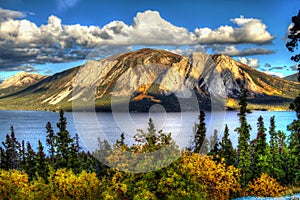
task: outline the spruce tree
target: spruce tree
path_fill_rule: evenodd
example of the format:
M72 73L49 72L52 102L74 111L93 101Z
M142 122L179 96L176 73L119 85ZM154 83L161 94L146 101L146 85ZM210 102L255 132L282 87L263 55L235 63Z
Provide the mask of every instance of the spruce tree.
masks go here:
M53 165L55 161L55 144L56 146L55 142L56 136L53 130L52 126L50 122L47 122L46 127L47 136L46 137L46 143L48 147L48 151L50 158L50 163Z
M60 118L58 123L57 124L58 129L59 127L59 132L57 133L56 142L56 150L57 152L55 164L56 168L67 168L68 166L69 157L71 156L71 146L73 142L73 140L70 135L68 131L66 129L67 122L65 117L64 116L64 111L62 110L60 110L59 115L60 113Z
M252 179L254 179L260 177L263 172L266 173L268 167L265 165L268 165L267 160L267 151L266 132L265 134L266 129L264 125L263 119L261 115L258 119L257 125L258 127L257 137L256 138L253 142L253 147L251 163Z
M38 144L38 150L37 152L35 161L36 165L35 164L37 174L41 177L46 181L48 177L49 171L48 162L47 164L46 156L44 152L44 148L41 141L39 139Z
M239 111L238 115L239 117L240 127L236 128L235 131L239 134L238 141L238 147L237 145L238 150L237 163L238 168L240 168L241 176L241 183L244 188L247 184L251 175L250 168L251 161L249 160L251 159L250 154L250 146L249 142L250 138L250 133L251 127L247 122L246 116L248 112L249 114L250 112L251 111L247 109L247 90L243 87L241 94L239 102Z
M284 140L283 138L284 146L281 145L281 147L279 145L279 141L278 132L276 132L275 127L276 129L275 122L275 116L272 116L270 119L270 126L269 130L270 140L270 176L276 179L276 180L280 180L282 178L283 174L282 167L281 169L280 162L280 157L279 152L280 154L280 148L283 148L284 148L285 144Z
M218 138L218 133L216 129L214 130L214 134L210 136L209 143L209 151L208 155L213 156L213 160L217 161L215 162L219 162L221 161L220 158L220 152Z
M209 146L208 141L206 137L206 129L205 118L205 114L203 110L200 111L199 120L199 124L197 124L197 130L195 134L193 143L194 147L193 148L193 152L197 153L201 153L205 154L208 153L208 147L209 149L208 144Z
M220 157L225 159L225 162L227 166L231 166L230 165L234 166L236 163L236 152L229 137L229 129L226 123L225 127L224 134L220 143Z
M25 165L24 169L25 171L28 175L29 180L34 180L32 179L36 176L35 175L36 170L35 163L36 154L32 148L30 143L28 141L27 144L25 156Z
M4 156L3 160L4 164L4 169L8 170L9 169L19 169L20 159L20 144L17 140L15 136L14 129L12 125L11 127L11 132L10 136L8 133L6 136L6 140L3 142L2 142L4 149Z

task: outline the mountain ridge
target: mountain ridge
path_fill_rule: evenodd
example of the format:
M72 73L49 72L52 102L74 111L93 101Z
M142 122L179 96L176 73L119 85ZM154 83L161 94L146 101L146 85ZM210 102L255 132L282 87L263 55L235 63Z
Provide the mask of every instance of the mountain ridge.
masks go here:
M225 108L236 108L239 95L242 87L246 87L249 91L249 102L253 104L264 106L268 100L267 104L273 106L287 104L291 102L300 91L300 84L277 78L272 77L256 70L229 57L224 55L211 55L195 52L188 56L183 56L164 50L155 50L147 48L115 55L99 60L89 61L83 65L50 76L17 92L5 96L0 96L0 108L3 109L29 109L56 110L60 108L71 110L73 102L79 100L83 106L87 103L87 99L95 103L96 111L111 111L111 101L116 98L118 104L129 107L129 111L137 111L146 112L155 104L160 104L168 111L179 111L182 109L193 109L188 105L192 100L185 100L184 106L179 104L182 98L178 94L185 94L187 86L195 93L198 103L206 109L210 109L215 99L221 105L223 100L226 100L225 104ZM89 97L88 90L95 90L95 95ZM13 105L8 103L13 101ZM28 103L29 99L32 104Z

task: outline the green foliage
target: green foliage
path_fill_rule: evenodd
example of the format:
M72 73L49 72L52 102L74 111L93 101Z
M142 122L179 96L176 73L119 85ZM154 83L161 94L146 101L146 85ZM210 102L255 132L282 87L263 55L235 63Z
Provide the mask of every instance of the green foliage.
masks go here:
M255 140L251 142L252 151L251 168L251 179L258 178L263 172L266 173L269 167L268 166L268 160L269 156L267 156L267 149L266 132L265 134L266 128L265 129L264 124L262 116L261 115L258 119L258 124L257 122L258 129L257 136Z
M225 159L225 161L226 165L231 166L231 165L234 166L236 165L236 157L237 155L235 150L232 145L232 143L229 137L229 130L227 124L226 124L223 137L222 136L222 141L220 143L220 153L219 155L220 157Z
M205 118L205 114L203 110L200 111L199 120L199 124L197 124L197 128L192 144L193 145L192 148L193 152L198 153L200 153L205 154L209 152L209 146L208 148L209 143L206 137L206 129Z
M239 135L237 149L238 147L238 153L237 166L240 168L241 172L241 182L243 187L246 185L249 180L251 175L250 172L250 167L251 163L250 158L250 146L249 142L250 138L250 134L251 126L247 123L246 116L247 113L250 113L250 110L247 109L247 90L242 88L242 92L239 103L240 108L238 114L240 123L240 127L236 128L235 131L237 131Z
M294 52L296 48L297 50L298 48L298 43L300 40L300 36L299 32L300 28L300 11L299 11L297 16L293 16L292 19L293 26L289 29L288 42L287 41L286 46L290 52ZM300 61L300 54L297 54L293 56L292 55L291 60L298 62Z

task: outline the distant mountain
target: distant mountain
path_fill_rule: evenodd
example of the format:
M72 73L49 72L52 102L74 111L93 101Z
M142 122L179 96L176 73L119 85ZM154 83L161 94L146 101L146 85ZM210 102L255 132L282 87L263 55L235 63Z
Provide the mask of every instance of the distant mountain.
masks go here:
M112 101L115 108L122 110L128 107L130 111L147 111L155 104L160 104L168 111L193 110L193 105L195 98L202 109L210 109L212 105L217 105L223 110L222 103L228 108L236 108L242 87L249 89L249 101L253 108L274 108L274 106L285 106L294 99L300 91L300 84L267 75L252 68L223 55L209 55L201 53L194 53L189 56L183 56L162 50L146 49L120 54L96 61L89 61L85 64L53 75L43 79L23 89L8 95L0 95L0 109L42 109L49 110L63 108L68 110L72 108L72 104L81 109L86 109L90 103L100 111L110 111Z
M285 81L286 80L297 82L299 82L298 79L298 73L297 73L284 77Z
M26 72L20 72L16 74L16 75L9 78L3 81L0 85L0 89L2 89L10 87L21 87L31 85L38 82L44 78L45 78L45 76L38 74L34 74Z

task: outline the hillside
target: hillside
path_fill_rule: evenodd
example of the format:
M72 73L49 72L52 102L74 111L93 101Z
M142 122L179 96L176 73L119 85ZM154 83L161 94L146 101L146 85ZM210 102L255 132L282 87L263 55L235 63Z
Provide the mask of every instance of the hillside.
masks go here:
M297 73L284 77L285 81L286 80L297 82L299 82L298 79L298 73Z
M286 107L300 91L300 84L271 76L265 74L223 55L209 55L201 53L194 53L188 57L179 55L164 50L142 49L137 51L120 54L96 61L89 61L85 64L48 77L16 92L0 96L0 109L32 109L55 110L62 108L69 110L74 106L78 109L94 109L94 103L97 111L111 111L111 101L114 109L146 112L155 104L160 104L168 111L182 111L194 110L195 100L202 109L213 109L236 108L239 95L242 87L246 87L249 91L249 101L253 108L263 109L270 109L278 107Z

